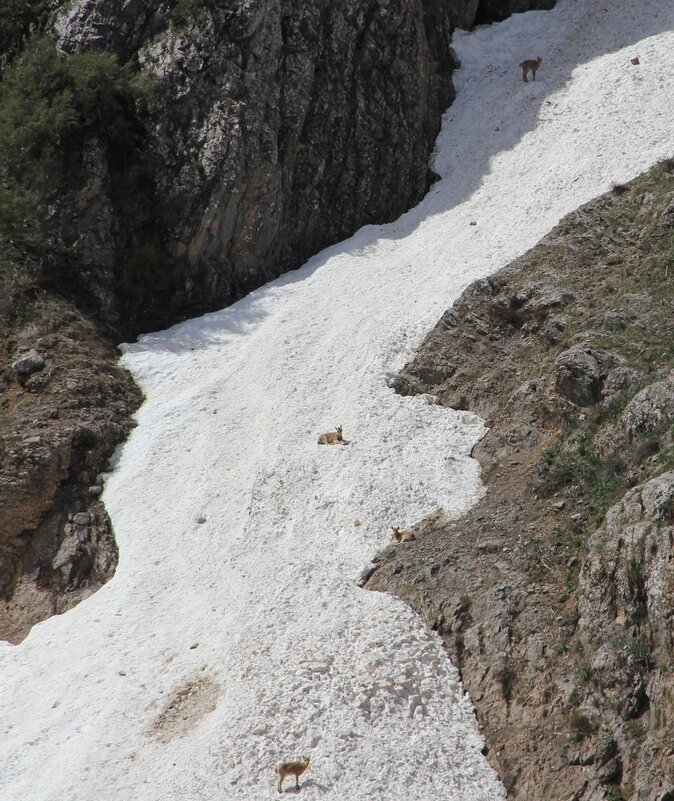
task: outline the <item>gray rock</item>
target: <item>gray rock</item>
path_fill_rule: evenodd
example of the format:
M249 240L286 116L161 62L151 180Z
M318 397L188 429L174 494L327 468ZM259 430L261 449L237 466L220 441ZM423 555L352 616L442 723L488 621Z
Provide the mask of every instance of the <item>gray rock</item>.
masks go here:
M597 770L597 779L603 784L613 783L618 781L622 773L622 762L618 757L614 757Z
M619 424L629 437L656 429L660 427L674 416L674 372L671 372L666 381L655 383L638 392L622 413Z
M564 319L559 317L549 317L545 322L541 330L541 334L546 340L552 344L555 344L562 339L566 331L566 323Z
M602 393L604 401L609 401L617 395L633 391L639 384L642 378L642 373L632 368L619 366L609 371L603 384Z
M12 362L11 366L18 375L22 377L28 376L43 369L45 365L45 361L39 353L33 349L31 349L22 354Z
M181 4L188 9L181 19L161 0L75 0L58 8L53 33L64 54L106 49L141 67L142 77L155 86L146 117L138 121L145 132L139 163L145 169L155 237L148 237L147 220L128 223L112 192L114 163L103 142L91 137L83 146L81 187L63 215L72 240L67 243L83 265L81 279L105 320L137 328L175 319L176 313L228 303L368 223L392 220L423 197L433 178L427 166L444 110L453 99L451 33L456 26L468 28L474 23L479 0L427 0L411 4L405 0L365 4L356 0L291 2L287 0ZM116 278L115 268L125 257L126 242L150 240L156 256L172 264L171 271L155 272L125 288ZM526 8L553 6L553 0L501 0L481 13L483 22ZM171 287L155 285L161 274Z
M653 303L653 296L646 292L642 292L640 293L627 293L620 298L621 306L633 313L643 312L649 309Z
M647 482L644 486L642 492L642 501L645 511L651 520L662 521L671 519L674 505L674 471L670 471Z
M594 764L599 767L603 766L617 754L617 743L613 737L605 737L599 744L596 750L594 760Z
M172 17L168 4L152 0L77 0L58 10L56 29L60 48L69 54L103 47L139 64L145 78L155 85L146 130L144 165L151 171L156 193L156 215L167 256L180 264L185 276L170 295L175 308L190 304L204 307L233 300L367 223L393 219L422 197L431 182L427 164L444 110L454 96L451 76L455 66L449 47L454 20L474 16L476 2L428 0L413 6L396 0L367 7L355 0L338 3L250 0L246 3L194 4L186 19ZM78 199L79 216L73 216L74 250L92 270L87 273L88 288L109 320L119 313L111 262L118 250L119 214L110 190L109 157L99 142L87 143L84 187ZM166 314L157 300L157 286L145 288L144 313Z
M586 348L574 347L565 351L557 357L554 368L555 386L558 393L577 405L582 406L590 406L596 404L600 398L602 378L602 367L592 351Z

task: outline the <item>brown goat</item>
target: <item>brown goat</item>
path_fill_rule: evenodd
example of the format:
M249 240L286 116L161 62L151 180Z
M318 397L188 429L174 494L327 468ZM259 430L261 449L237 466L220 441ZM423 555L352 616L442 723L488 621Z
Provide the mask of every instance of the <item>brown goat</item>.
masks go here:
M341 425L337 426L335 432L332 432L321 434L318 439L318 444L343 444L344 442L342 435L342 429Z
M278 792L281 793L284 779L289 776L294 775L296 780L296 789L299 789L299 777L306 771L309 766L310 761L310 757L304 757L303 761L295 761L279 763L277 770L279 777L278 788Z
M399 543L414 540L416 536L414 532L410 530L405 530L401 531L399 527L392 527L393 533L392 539Z
M536 77L536 72L540 67L543 61L543 57L540 56L536 59L531 59L523 61L519 66L523 69L523 81L528 82L527 77L528 71L532 73L533 80L535 81Z

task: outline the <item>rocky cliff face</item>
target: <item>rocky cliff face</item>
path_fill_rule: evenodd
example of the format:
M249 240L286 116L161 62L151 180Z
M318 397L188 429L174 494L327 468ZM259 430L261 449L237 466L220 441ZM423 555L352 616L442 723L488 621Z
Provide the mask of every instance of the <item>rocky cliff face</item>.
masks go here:
M394 218L422 197L429 184L427 163L442 112L452 99L451 9L437 0L414 3L391 0L384 2L282 2L182 3L172 11L165 2L125 3L121 15L113 2L81 2L64 7L55 24L61 49L69 54L101 46L114 50L122 60L132 60L153 88L144 123L141 160L150 170L153 211L151 223L156 251L144 257L165 262L149 282L122 268L123 275L101 276L95 265L117 263L141 234L119 235L119 221L125 217L108 190L110 153L91 144L89 184L103 187L96 195L97 214L88 209L84 229L76 224L74 250L90 269L92 288L114 325L133 320L137 327L164 323L178 315L228 303L366 223Z
M367 223L393 219L422 197L430 182L427 164L443 111L453 97L450 37L455 24L470 26L479 11L483 21L528 7L550 7L549 0L492 3L489 10L476 0L443 1L375 0L369 2L318 0L299 4L275 0L239 0L227 3L183 1L173 5L159 0L133 0L120 5L109 0L81 1L63 6L54 23L61 50L70 54L102 47L116 53L122 62L132 64L152 87L152 96L141 116L143 133L134 158L146 173L135 192L145 193L152 211L130 218L114 186L115 156L101 139L92 138L85 151L87 177L67 226L97 305L113 325L132 331L165 324L179 316L228 303ZM82 215L82 196L88 199Z
M490 758L512 798L524 801L670 801L674 796L672 725L674 718L674 527L674 354L670 332L674 303L671 276L674 247L674 161L572 213L533 250L494 276L474 283L445 315L395 382L399 392L435 394L439 403L474 411L485 417L491 429L473 452L482 465L486 495L463 519L448 522L441 515L419 523L416 540L386 549L380 556L366 586L400 595L442 637L475 704Z

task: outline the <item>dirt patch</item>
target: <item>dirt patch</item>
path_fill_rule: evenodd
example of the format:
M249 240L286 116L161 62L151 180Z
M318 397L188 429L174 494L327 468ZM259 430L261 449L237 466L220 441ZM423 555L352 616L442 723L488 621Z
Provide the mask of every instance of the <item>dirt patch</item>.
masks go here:
M219 694L219 685L209 677L196 675L187 680L173 691L164 708L151 725L148 731L149 736L165 743L184 735L195 727L200 720L216 708Z

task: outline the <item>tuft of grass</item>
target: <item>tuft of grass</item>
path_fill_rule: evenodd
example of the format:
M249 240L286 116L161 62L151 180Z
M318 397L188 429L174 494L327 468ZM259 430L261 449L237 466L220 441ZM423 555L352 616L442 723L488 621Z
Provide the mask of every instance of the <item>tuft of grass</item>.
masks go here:
M605 786L604 789L604 797L605 801L626 801L626 797L623 792L621 788L613 786Z
M627 731L634 740L636 746L640 746L645 741L647 733L647 726L642 722L634 720L630 720L627 724Z
M628 657L634 661L640 669L647 672L651 670L654 666L654 661L652 655L652 651L650 643L646 640L642 638L636 638L628 642L625 647L625 651Z
M570 626L575 628L580 618L580 613L579 608L577 603L574 606L564 612L561 617L561 622L563 626Z

